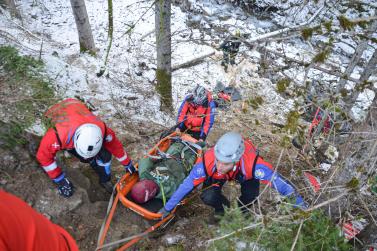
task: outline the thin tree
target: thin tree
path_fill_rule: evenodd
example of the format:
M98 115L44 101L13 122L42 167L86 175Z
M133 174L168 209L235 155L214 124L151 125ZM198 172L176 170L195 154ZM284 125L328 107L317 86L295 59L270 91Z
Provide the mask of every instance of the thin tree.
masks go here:
M17 8L14 0L4 0L5 4L9 10L12 16L17 18L20 19L21 19L21 15L18 9Z
M70 0L78 32L79 37L80 51L81 52L89 51L89 52L94 54L95 52L95 46L90 24L84 0Z
M171 30L170 26L171 22L171 0L157 0L155 4L155 27L156 39L157 61L157 69L156 73L157 85L157 90L161 97L161 109L172 109L172 81L171 74L172 70L171 63Z

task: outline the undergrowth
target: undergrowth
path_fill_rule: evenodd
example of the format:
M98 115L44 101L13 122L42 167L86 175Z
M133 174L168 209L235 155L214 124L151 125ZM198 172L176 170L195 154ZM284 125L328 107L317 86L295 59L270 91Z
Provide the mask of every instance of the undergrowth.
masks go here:
M3 45L0 49L0 79L1 89L0 94L2 101L1 107L4 113L0 119L3 123L10 124L0 131L0 145L9 148L13 148L17 145L26 143L24 136L24 130L32 125L37 119L42 117L42 113L54 102L54 92L50 85L50 81L43 76L43 62L32 57L20 55L18 51L13 47Z

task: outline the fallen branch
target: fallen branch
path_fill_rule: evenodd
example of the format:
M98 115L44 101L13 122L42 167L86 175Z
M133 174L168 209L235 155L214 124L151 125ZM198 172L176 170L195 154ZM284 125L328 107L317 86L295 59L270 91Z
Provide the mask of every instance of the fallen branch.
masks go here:
M336 201L342 197L348 194L348 190L344 192L337 196L333 198L318 204L312 207L305 210L305 211L309 212L324 206Z
M215 54L215 51L212 51L212 52L199 57L188 61L178 65L172 67L172 72L173 72L179 69L186 68L193 66L194 66L203 62L206 58L211 56Z
M251 46L252 46L251 42L252 43L262 40L279 35L283 33L285 33L289 31L298 30L303 27L308 25L318 16L320 12L324 9L325 5L322 6L322 7L318 9L316 13L314 13L312 17L308 20L298 25L291 27L285 28L275 31L264 34L261 35L253 38L247 41L242 39L242 42Z
M355 82L359 82L359 80L351 77L348 77L348 78L343 74L339 72L321 67L317 65L314 64L310 66L312 67L312 68L326 73L337 77ZM310 64L309 62L302 61L294 58L288 57L287 56L283 54L270 49L265 48L261 49L264 50L269 53L274 54L287 60L288 61L296 63L306 67L306 66Z

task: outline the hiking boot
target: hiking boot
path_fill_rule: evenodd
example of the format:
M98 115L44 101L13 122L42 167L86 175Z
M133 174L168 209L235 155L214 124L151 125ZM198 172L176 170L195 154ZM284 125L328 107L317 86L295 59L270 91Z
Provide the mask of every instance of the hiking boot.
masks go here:
M105 188L105 189L108 193L112 194L114 185L111 181L106 181L108 182L100 183L101 186Z

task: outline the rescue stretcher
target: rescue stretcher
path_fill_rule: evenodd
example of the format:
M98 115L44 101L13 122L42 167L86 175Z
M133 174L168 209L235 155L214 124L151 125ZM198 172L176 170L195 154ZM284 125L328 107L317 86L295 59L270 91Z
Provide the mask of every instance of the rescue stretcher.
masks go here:
M143 204L139 204L133 201L129 194L133 186L139 181L139 177L137 173L131 174L127 173L123 175L115 186L109 205L104 223L101 228L97 245L99 247L95 250L100 250L103 248L108 247L109 244L103 245L119 201L127 208L138 214L148 220L158 221L154 225L145 230L143 233L128 239L126 243L121 246L117 249L118 251L125 250L133 245L143 238L144 236L162 226L170 222L174 216L176 209L175 207L168 216L161 220L162 215L158 211L164 206L162 200L155 198ZM173 139L178 137L185 142L196 144L198 141L187 134L174 132L162 139L149 151L147 156L156 156L162 152L166 152L171 144ZM201 156L201 150L199 150L197 156ZM136 163L135 168L138 168ZM180 203L184 205L184 202Z

